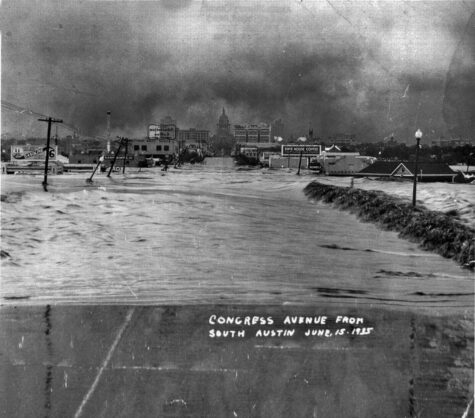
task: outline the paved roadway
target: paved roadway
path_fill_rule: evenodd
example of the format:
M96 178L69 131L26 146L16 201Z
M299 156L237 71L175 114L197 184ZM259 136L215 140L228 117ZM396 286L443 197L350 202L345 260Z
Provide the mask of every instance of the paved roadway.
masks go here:
M473 416L473 406L469 406L473 391L473 309L463 310L443 316L389 309L361 307L354 304L341 305L329 303L313 307L283 306L180 306L158 307L126 306L19 306L6 305L0 308L0 414L5 417L383 417L452 417ZM211 325L208 320L213 315L240 318L257 316L266 323L271 316L273 325ZM294 316L327 316L326 324L311 325L283 325L286 314ZM369 335L354 335L355 325L335 322L338 315L360 317L364 320L357 328L372 328ZM210 338L210 330L245 331L245 337ZM294 335L285 337L256 337L257 330L277 331L294 329ZM304 336L306 328L327 329L330 336Z

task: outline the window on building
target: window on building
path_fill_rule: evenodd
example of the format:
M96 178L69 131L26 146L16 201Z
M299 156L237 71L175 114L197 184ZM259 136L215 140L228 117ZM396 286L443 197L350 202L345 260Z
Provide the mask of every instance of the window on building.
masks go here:
M169 146L167 145L164 146L164 151L169 151Z
M142 151L146 151L147 149L147 145L142 145L141 148Z
M156 148L157 151L161 151L161 145L157 145Z
M134 145L134 150L136 151L140 149L139 145Z

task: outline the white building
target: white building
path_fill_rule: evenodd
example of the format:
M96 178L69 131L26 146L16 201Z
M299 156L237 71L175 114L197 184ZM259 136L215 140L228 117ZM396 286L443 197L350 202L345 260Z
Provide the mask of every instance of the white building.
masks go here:
M357 152L341 152L323 151L321 155L316 159L321 165L324 173L328 175L352 175L360 171L373 163L377 159L374 157L362 156Z
M186 130L178 129L177 137L180 149L187 147L195 148L199 148L206 152L208 151L209 139L209 130L202 130L191 128Z
M174 155L177 149L176 142L175 140L167 139L133 139L129 141L128 152L137 157L141 156L145 158L162 158L167 156Z

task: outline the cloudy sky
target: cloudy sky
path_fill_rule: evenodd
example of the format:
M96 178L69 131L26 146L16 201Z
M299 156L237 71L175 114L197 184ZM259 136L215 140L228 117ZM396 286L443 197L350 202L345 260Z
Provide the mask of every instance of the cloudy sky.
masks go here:
M112 111L113 135L145 136L147 125L169 114L177 119L180 128L196 127L214 130L221 108L225 107L232 123L284 121L287 132L297 136L306 133L310 125L321 138L338 133L354 133L360 141L380 140L392 134L400 141L412 140L414 131L420 127L428 138L452 135L469 135L475 133L475 1L421 1L281 0L238 1L204 0L117 1L63 1L3 0L1 21L2 41L2 132L22 131L27 136L46 129L35 117L13 111L11 105L59 118L79 128L82 134L103 136L106 128L106 111Z

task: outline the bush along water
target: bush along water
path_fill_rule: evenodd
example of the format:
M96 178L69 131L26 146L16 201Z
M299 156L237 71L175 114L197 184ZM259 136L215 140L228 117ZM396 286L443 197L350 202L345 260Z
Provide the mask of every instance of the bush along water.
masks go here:
M314 181L306 186L304 191L307 196L314 199L333 204L338 208L348 210L355 214L364 221L375 223L386 229L399 232L399 236L419 243L422 248L433 251L445 257L453 259L466 268L475 269L475 230L463 224L452 214L429 210L422 206L413 207L411 203L401 198L391 196L381 191L374 191L327 185Z

